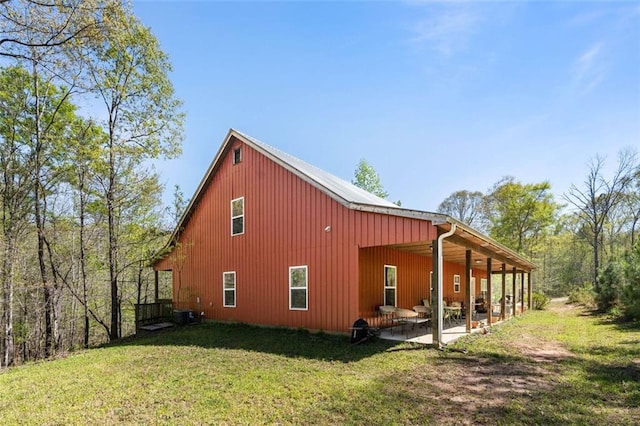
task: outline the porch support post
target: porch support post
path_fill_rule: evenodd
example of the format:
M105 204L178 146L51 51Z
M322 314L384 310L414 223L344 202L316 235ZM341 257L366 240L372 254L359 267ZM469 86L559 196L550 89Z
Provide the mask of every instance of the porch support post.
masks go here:
M524 313L524 309L525 299L524 294L525 296L525 274L524 269L521 273L521 291L520 295L521 299L521 313Z
M528 304L529 310L532 310L533 308L533 304L532 306L533 301L532 296L532 278L531 271L529 271L528 274Z
M159 296L159 272L158 270L154 270L154 301L157 302L158 302Z
M487 258L487 293L485 303L486 303L488 299L487 319L487 325L490 326L492 325L492 258Z
M467 248L465 258L465 301L464 306L465 304L466 332L469 333L471 332L472 299L471 286L472 251Z
M515 318L517 309L517 300L516 293L517 289L516 286L516 282L517 272L516 267L513 267L512 272L512 314Z
M506 303L506 264L502 262L502 270L501 274L502 282L502 288L501 309L500 316L501 320L505 320L506 316L505 317Z
M440 255L438 247L437 238L432 241L432 289L431 300L432 342L436 349L440 347L439 343L441 339L442 314L438 308L438 302L441 298L438 282L439 282L440 272L438 259ZM442 232L438 229L437 235L440 236Z

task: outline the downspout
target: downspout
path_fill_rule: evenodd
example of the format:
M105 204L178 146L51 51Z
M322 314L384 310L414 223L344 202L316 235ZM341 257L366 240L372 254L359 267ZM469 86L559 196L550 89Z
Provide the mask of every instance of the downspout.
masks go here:
M443 260L442 243L444 239L454 234L457 228L456 224L452 222L450 230L438 236L437 240L438 264L437 284L438 286L437 293L438 297L437 304L438 330L438 338L437 347L440 348L444 345L442 337L443 331L443 281Z

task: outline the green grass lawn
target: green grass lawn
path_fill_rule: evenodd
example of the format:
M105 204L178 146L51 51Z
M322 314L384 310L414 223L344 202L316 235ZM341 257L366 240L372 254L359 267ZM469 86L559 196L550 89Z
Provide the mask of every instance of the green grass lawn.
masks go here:
M578 309L556 304L548 311L531 313L495 327L486 335L470 335L444 351L382 341L356 346L349 345L347 337L244 326L207 323L156 334L101 348L80 352L58 360L23 366L0 373L0 424L109 424L116 423L159 424L263 423L332 424L638 424L640 417L640 327L616 324Z

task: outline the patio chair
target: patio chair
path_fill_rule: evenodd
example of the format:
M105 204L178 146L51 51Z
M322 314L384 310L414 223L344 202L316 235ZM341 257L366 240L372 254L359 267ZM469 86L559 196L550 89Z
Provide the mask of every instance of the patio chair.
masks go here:
M410 318L414 318L418 317L418 313L413 310L402 308L396 308L395 314L398 319L406 321L406 320Z
M381 326L389 326L393 328L396 311L396 307L388 305L382 305L378 307L379 314L381 318Z
M417 313L419 318L430 318L431 316L431 310L429 307L422 305L417 305L412 308L416 313Z
M396 307L396 308L393 320L394 324L401 326L401 333L404 331L407 324L412 324L412 331L416 324L420 322L418 317L418 313L412 310L404 308ZM391 329L391 334L393 334L393 329ZM408 336L408 330L407 332L407 338Z
M453 301L448 305L452 308L457 308L453 310L451 312L451 317L457 321L461 320L462 318L462 303L458 301Z
M418 325L424 324L426 329L428 328L431 320L431 309L423 305L417 305L412 308L418 315L415 321Z
M452 316L452 311L448 309L443 309L443 316L442 320L444 325L445 321L451 326ZM443 308L446 308L446 304L443 303Z

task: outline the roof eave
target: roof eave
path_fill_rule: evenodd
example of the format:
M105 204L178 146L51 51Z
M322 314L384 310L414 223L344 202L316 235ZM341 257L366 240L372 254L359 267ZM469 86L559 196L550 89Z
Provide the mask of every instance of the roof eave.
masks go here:
M170 252L169 248L175 245L179 237L180 232L184 229L185 223L191 214L201 196L202 192L206 186L211 176L227 147L232 137L238 135L236 131L232 128L230 128L222 144L214 157L202 179L182 214L167 243L158 253L165 253L157 257L157 259L152 262L153 266L166 257L166 255Z
M448 216L442 214L410 209L399 207L385 207L373 205L369 205L360 203L350 203L346 206L353 210L363 211L382 214L411 218L430 221L435 225L440 225L446 223Z
M477 238L486 242L490 246L494 247L494 252L502 251L508 255L506 257L515 258L518 264L525 265L530 270L537 269L537 265L518 253L502 244L490 237L480 232L468 225L454 218L447 216L447 223L450 225L455 224L458 229L458 232L465 232Z

